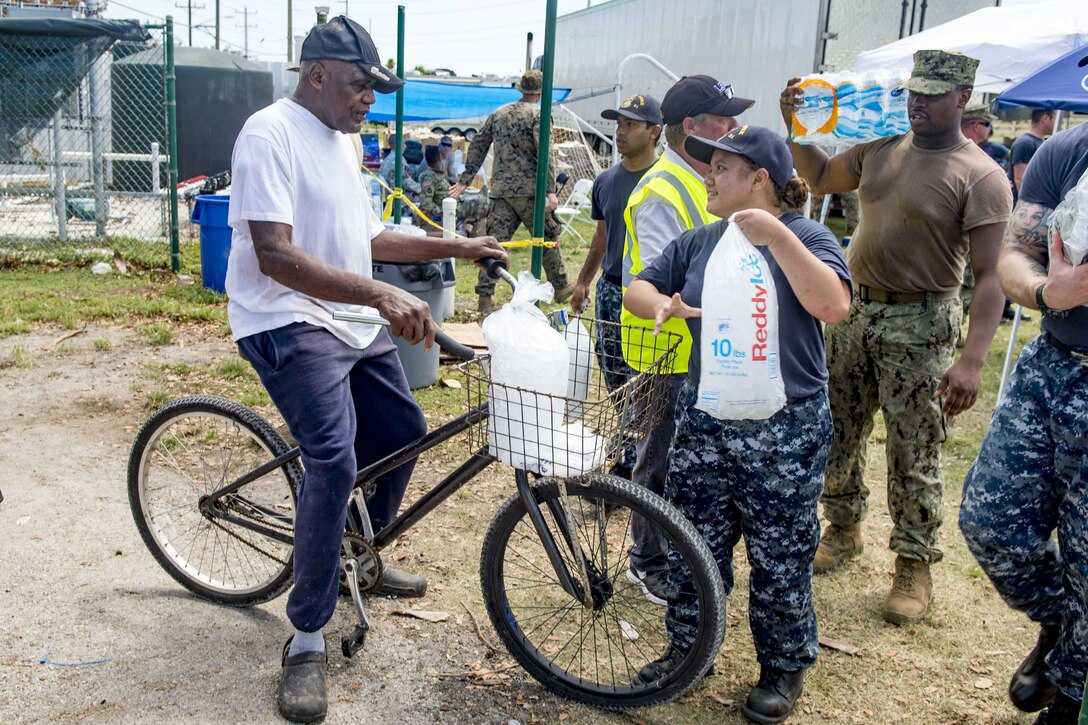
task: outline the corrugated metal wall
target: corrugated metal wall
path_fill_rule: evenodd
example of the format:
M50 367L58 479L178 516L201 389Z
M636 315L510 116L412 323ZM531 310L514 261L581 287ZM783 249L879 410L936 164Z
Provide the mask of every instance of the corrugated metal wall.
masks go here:
M613 85L620 62L631 53L649 53L679 76L704 73L733 84L736 94L756 99L756 106L744 114L745 121L773 127L781 126L777 98L789 76L813 72L821 0L780 0L756 2L740 0L614 0L558 19L556 43L555 85L574 88L572 96ZM624 96L639 92L661 97L673 82L644 62L634 61L624 69ZM572 104L572 111L606 129L612 125L599 119L599 112L615 103L612 93Z

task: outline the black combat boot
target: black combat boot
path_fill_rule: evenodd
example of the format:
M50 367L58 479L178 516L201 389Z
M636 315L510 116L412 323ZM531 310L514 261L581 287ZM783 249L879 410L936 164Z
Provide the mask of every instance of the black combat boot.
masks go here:
M741 709L742 714L750 721L762 724L770 724L782 722L788 717L803 689L804 670L790 672L761 665L760 677L756 686L750 691L746 701Z

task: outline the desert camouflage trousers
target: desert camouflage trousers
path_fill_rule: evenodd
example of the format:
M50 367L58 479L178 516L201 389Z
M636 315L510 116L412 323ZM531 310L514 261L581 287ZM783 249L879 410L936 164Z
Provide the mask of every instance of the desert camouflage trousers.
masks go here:
M520 225L524 224L528 237L532 234L535 210L533 197L510 197L506 198L491 198L487 219L487 233L501 242L510 241ZM558 291L568 284L567 275L559 247L543 247L542 267L546 279ZM560 231L560 227L553 213L546 213L543 238L548 241L556 241ZM480 270L475 291L477 295L494 295L495 281L488 278L485 272Z
M817 508L830 441L831 423L827 395L823 391L787 406L767 420L719 420L693 407L698 385L690 381L681 389L665 496L690 519L715 555L727 595L733 589L733 549L743 535L751 571L749 578L749 619L758 660L763 665L793 672L813 666L817 655L817 628L812 599L812 562L819 539ZM672 641L683 649L692 646L698 610L689 577L683 577L675 551L670 551L669 604L665 621Z
M1078 360L1039 337L1024 347L1004 397L995 411L978 456L965 479L959 525L972 552L1006 603L1038 623L1061 623L1060 641L1048 658L1051 679L1067 696L1080 701L1088 668L1088 368L1083 360Z
M834 428L833 440L826 475L826 487L822 499L827 520L843 526L859 523L867 513L869 490L865 484L868 440L873 430L876 410L881 409L887 432L886 446L888 502L893 525L890 548L906 558L935 563L943 556L936 536L942 521L943 481L940 466L940 449L947 432L939 402L933 398L939 381L953 362L954 348L963 316L960 300L928 300L916 303L896 304L854 301L845 321L827 328L828 389Z

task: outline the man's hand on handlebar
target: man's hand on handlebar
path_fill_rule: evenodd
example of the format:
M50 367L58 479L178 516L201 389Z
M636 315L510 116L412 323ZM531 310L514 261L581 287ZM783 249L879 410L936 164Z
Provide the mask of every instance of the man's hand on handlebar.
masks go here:
M427 303L406 292L391 286L387 286L387 293L374 305L383 318L389 321L391 334L413 344L424 341L424 350L429 351L434 342L436 326L431 316L430 309Z
M508 265L508 254L495 237L488 236L461 239L461 245L456 255L458 258L476 261L483 259L496 259L502 262L504 266Z

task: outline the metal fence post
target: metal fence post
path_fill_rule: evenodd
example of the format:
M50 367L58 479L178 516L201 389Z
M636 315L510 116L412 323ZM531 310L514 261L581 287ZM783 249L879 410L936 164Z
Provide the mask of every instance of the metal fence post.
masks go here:
M171 268L175 273L180 271L179 226L178 196L177 192L178 180L178 157L176 105L176 83L174 57L174 29L172 16L167 15L165 28L166 40L165 45L166 101L168 140L168 184L170 219L170 258Z
M54 201L59 239L63 242L67 242L67 221L66 178L61 139L62 114L59 110L54 117L52 124L52 152L54 172L53 176L54 196Z
M96 234L100 239L106 236L107 221L109 215L105 191L105 174L103 120L106 112L103 106L104 94L101 84L105 83L103 71L105 60L100 57L91 64L88 76L88 89L90 109L92 173L95 209Z

